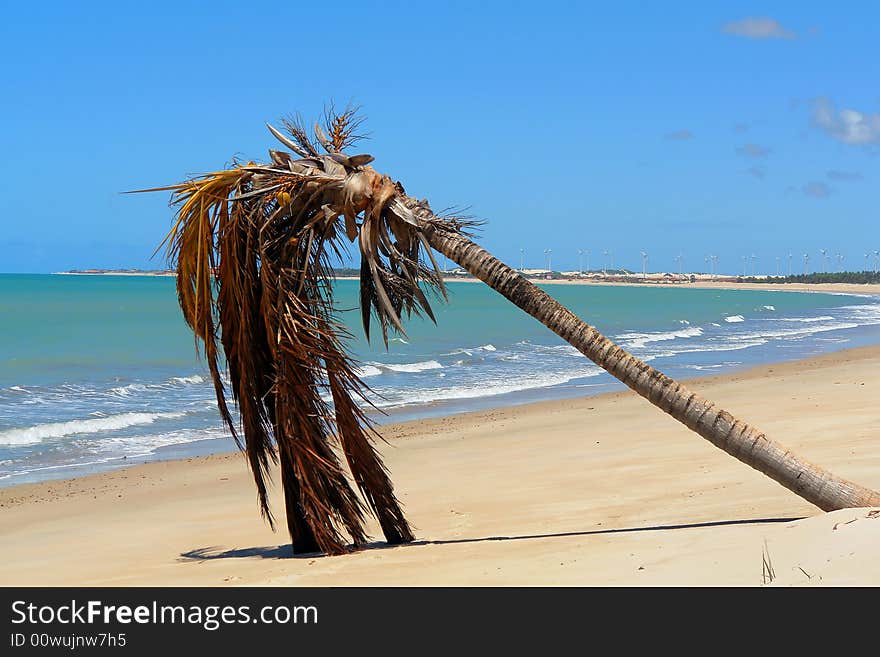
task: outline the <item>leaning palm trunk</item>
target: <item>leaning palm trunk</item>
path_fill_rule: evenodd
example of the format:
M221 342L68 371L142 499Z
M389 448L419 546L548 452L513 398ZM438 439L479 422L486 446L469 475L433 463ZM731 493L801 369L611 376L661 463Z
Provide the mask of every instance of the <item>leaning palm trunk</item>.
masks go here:
M373 441L377 434L363 410L367 391L345 346L347 332L334 318L332 260L342 255L347 241L355 244L361 258L360 299L362 322L368 339L373 318L377 319L387 347L389 330L404 334L403 318L422 313L434 319L424 288L446 296L432 247L491 286L648 400L718 446L823 509L880 505L880 495L802 461L757 431L626 352L467 238L468 220L432 214L427 202L407 197L401 184L367 166L373 156L344 154L343 149L354 142L358 120L350 109L340 114L329 111L313 142L299 122L286 122L289 137L270 127L271 132L292 152L270 150L270 164L247 163L159 189L170 190L179 215L167 239L169 259L177 269L177 291L183 315L202 344L215 389L221 416L248 456L263 514L272 523L266 484L271 463L279 462L289 530L295 552L322 551L336 555L367 541L363 523L367 510L377 518L389 544L414 539ZM234 423L227 401L228 389L240 413L240 423ZM337 454L342 454L366 507L355 492ZM226 357L228 380L221 373L220 348Z
M511 268L461 234L444 228L444 223L435 219L427 204L408 197L405 202L420 220L429 244L539 321L598 365L656 406L727 453L768 476L824 511L853 507L880 506L880 493L841 478L798 457L782 445L768 438L764 433L740 420L624 350Z

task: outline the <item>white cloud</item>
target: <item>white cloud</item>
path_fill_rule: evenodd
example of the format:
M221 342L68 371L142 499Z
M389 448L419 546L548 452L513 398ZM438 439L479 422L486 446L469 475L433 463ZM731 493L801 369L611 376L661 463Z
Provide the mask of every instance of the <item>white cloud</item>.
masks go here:
M838 112L830 99L821 96L813 102L813 123L833 138L846 144L859 145L880 143L880 113L869 114L850 109L842 109Z
M749 17L738 21L731 21L722 26L722 31L726 33L742 37L754 39L792 39L796 38L796 33L786 29L775 19L763 17Z

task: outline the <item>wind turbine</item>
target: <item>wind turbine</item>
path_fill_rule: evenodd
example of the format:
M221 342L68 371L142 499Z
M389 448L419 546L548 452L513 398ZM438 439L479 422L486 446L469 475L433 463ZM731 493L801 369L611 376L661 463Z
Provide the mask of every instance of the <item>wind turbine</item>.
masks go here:
M603 261L603 276L607 276L607 268L604 266L607 262L608 261ZM604 255L607 259L607 256L609 256L609 251L605 250L604 252L603 250L603 257Z
M520 253L520 272L524 271L524 257L525 249L521 248L519 249Z
M678 263L679 275L680 278L683 277L683 256L681 253L675 257L675 259Z
M746 277L747 257L748 256L742 256L742 277Z
M643 268L643 280L646 280L647 276L646 275L646 267L648 258L648 254L644 251L641 251L642 262Z
M583 274L583 260L584 250L579 248L578 252L578 256L579 274Z
M875 250L874 253L874 272L877 273L878 271L878 266L880 266L880 250Z
M776 259L776 277L778 278L780 275L780 257L776 255L775 261Z
M544 253L547 257L547 268L548 272L552 272L551 263L552 249L546 249L545 248Z
M717 276L717 263L719 256L717 255L713 255L709 257L712 259L712 276L714 280Z
M845 256L840 253L836 253L836 257L838 261L838 273L842 272L842 268L844 259L845 259Z
M750 255L751 260L751 264L752 266L751 271L753 278L755 275L755 262L757 258L758 257L754 254Z
M805 252L804 257L804 273L806 276L809 272L809 254Z
M792 277L792 266L793 254L789 252L788 257L788 277Z
M827 250L825 249L820 249L820 252L822 256L823 260L823 270L824 272L828 272L827 258Z
M586 267L585 271L588 273L590 270L590 251L591 250L587 249L583 252L585 252L586 260Z

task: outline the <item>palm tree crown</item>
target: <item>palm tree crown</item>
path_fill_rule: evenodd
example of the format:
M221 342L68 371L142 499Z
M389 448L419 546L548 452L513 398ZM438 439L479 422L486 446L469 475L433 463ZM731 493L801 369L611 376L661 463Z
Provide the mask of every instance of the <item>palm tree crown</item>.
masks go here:
M356 365L345 349L346 329L334 319L331 263L345 252L348 242L356 242L361 258L360 292L363 327L369 339L371 316L376 315L387 347L389 330L404 333L402 318L418 312L435 319L425 290L446 296L438 266L405 197L402 186L368 166L373 156L342 152L356 141L360 120L351 108L339 113L327 111L323 127L316 122L312 139L299 120L285 120L286 135L269 125L270 131L291 151L271 150L269 164L240 164L175 185L140 191L171 191L178 217L166 239L168 259L177 270L177 292L185 319L202 343L223 419L250 461L263 514L272 523L266 487L270 463L280 459L290 531L297 551L317 549L330 553L346 551L345 531L356 545L364 543L364 508L349 485L331 443L336 435L355 481L390 543L413 540L385 469L370 441L378 435L363 410L366 388L357 375ZM221 345L229 372L229 390L240 411L241 433L233 420L219 360ZM461 230L468 222L454 218L437 219L448 230Z

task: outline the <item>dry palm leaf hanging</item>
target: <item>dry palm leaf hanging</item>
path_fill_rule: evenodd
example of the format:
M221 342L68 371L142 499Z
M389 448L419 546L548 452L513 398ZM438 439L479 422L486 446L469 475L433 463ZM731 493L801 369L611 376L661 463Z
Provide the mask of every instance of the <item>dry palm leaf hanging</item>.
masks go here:
M319 550L333 555L346 551L349 540L356 546L365 543L364 505L351 487L333 445L334 437L370 510L375 514L389 544L411 541L413 537L384 466L372 443L377 434L363 411L366 388L345 348L346 329L334 320L331 263L344 252L348 241L356 242L361 256L360 291L363 326L368 338L372 314L376 314L387 347L389 329L403 332L402 318L420 312L434 318L423 288L446 295L437 265L399 184L369 168L372 155L344 155L343 150L357 140L358 118L350 108L343 113L327 112L323 126L315 124L313 141L299 120L284 122L288 137L269 125L269 129L291 152L270 150L270 164L250 163L194 178L180 184L143 191L172 191L172 204L178 207L177 218L166 240L169 260L177 270L177 291L185 319L202 343L223 419L249 459L263 515L273 523L267 496L269 465L279 460L289 528L295 553ZM240 411L241 432L231 416L221 369L219 341L226 358L231 394ZM449 229L460 228L457 220L447 219Z

